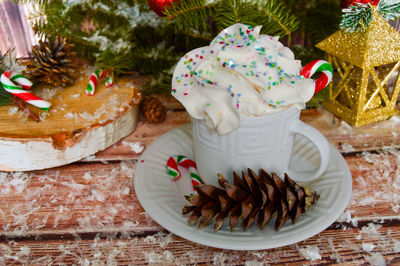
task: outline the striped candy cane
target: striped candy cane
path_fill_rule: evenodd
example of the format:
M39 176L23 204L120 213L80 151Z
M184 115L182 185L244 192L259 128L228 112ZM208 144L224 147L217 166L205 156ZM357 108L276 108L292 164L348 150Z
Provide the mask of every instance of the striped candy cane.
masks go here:
M30 104L39 108L43 110L48 111L51 104L38 97L33 94L26 91L31 88L32 84L29 80L18 74L14 74L10 71L6 71L1 75L0 80L1 84L6 91ZM13 81L14 81L20 85L16 85Z
M111 87L114 83L114 78L115 78L113 69L108 69L110 70L97 70L93 73L91 75L89 81L89 83L86 89L86 94L91 96L95 93L99 79L105 78L106 79L105 82L106 87Z
M314 80L315 88L315 94L324 88L330 83L332 79L333 71L332 67L327 61L321 60L316 60L311 62L304 66L300 73L300 75L302 75L306 78L310 78L311 76L317 72L321 72L321 76L315 81Z
M184 167L184 168L188 169L190 173L193 190L194 192L196 186L204 183L198 174L197 169L196 163L192 160L188 159L186 156L180 155L173 155L168 159L166 167L168 175L170 175L170 176L173 181L177 181L181 176L181 172L179 171L178 166Z

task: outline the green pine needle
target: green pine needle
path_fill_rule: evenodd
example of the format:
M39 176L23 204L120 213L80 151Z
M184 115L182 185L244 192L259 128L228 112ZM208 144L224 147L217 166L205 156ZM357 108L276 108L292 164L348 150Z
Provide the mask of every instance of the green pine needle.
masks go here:
M340 28L348 32L362 31L369 26L372 20L374 20L373 8L371 4L356 3L356 4L350 6L349 8L343 9L343 15L342 20L340 24ZM381 16L386 20L395 20L400 18L400 1L381 0L377 6L376 10L380 16Z
M400 1L387 1L381 0L383 1L380 1L377 7L377 10L380 15L386 20L396 20L400 18Z
M259 0L252 2L240 0L222 0L216 8L216 13L217 15L215 21L216 22L218 31L228 27L236 23L241 23L253 26L262 25L261 32L265 34L282 36L289 35L298 28L299 24L297 17L291 14L287 8L282 2L275 0L271 0L267 1Z
M109 49L107 49L107 50L100 52L96 58L96 62L95 64L97 69L107 70L108 69L113 69L116 75L120 74L121 73L128 72L131 68L132 62L131 64L130 51L127 49L121 50L117 52L114 52Z
M11 94L4 90L4 89L1 84L0 87L0 106L5 105L9 105L10 103L9 98L10 100Z
M347 32L363 31L370 23L373 18L373 10L371 5L369 4L356 3L356 4L350 6L349 8L343 9L343 15L342 20L340 23L340 28L345 30Z
M257 12L258 16L254 22L257 24L264 26L260 32L265 33L270 35L289 36L299 27L300 22L295 15L293 15L281 1L275 0L271 0L267 1L263 0L257 0L256 3L258 8Z
M215 3L209 3L205 0L191 0L189 1L181 1L178 3L173 3L170 7L166 8L164 13L170 21L171 20L175 25L177 31L191 32L195 30L196 31L210 31L210 25L208 22L209 18L214 16L215 8Z

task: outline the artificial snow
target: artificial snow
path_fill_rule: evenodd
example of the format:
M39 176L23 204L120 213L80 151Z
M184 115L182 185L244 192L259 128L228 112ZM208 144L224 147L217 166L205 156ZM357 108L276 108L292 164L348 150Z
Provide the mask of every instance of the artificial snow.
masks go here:
M56 95L59 95L63 90L63 88L59 87L54 87L52 88L42 88L39 90L35 91L35 95L43 99L48 101L53 99Z
M77 117L76 113L69 112L65 114L64 117L68 119L76 119Z
M12 107L8 109L8 114L11 115L15 115L18 111L19 110L18 107Z
M354 150L353 146L349 144L342 144L341 147L342 151L346 153L351 152L355 151Z
M319 250L318 246L309 246L309 245L305 247L307 248L300 248L299 251L300 255L306 259L309 260L313 261L315 260L319 260L322 258L320 252L320 248Z
M375 247L375 245L370 243L362 243L362 249L367 252L371 252Z
M195 264L201 262L205 264L228 264L261 265L290 263L290 258L301 256L310 261L306 264L325 258L339 264L362 264L381 265L390 264L392 255L400 253L400 241L397 234L381 224L391 217L398 220L400 179L400 151L392 149L377 153L364 152L358 155L361 163L352 169L354 188L351 203L338 219L334 227L337 232L328 234L322 233L298 244L301 248L295 245L264 251L234 251L218 250L197 244L192 244L160 228L141 207L134 196L133 179L136 160L127 160L119 163L101 164L93 171L89 166L83 171L76 171L76 165L64 166L71 169L25 172L0 172L0 200L5 203L0 211L0 219L8 221L3 224L2 235L8 237L0 246L0 264L35 264L42 265L62 263L66 260L85 265L116 264L121 261L131 264ZM45 255L37 249L38 242L13 241L13 237L32 235L39 238L46 232L52 232L57 230L69 234L71 239L53 244L49 241L46 247L53 255ZM384 207L387 215L372 221L371 217L367 217L364 210L373 206ZM122 142L134 151L142 145L138 142ZM83 237L80 232L95 232L95 235ZM340 232L341 223L346 223L347 228L345 232ZM349 163L353 163L352 156L347 158ZM12 193L12 201L7 197Z
M170 251L165 251L161 253L160 253L153 251L148 252L144 251L142 253L145 257L147 259L147 263L150 264L164 264L169 262L169 263L173 262L174 256Z
M139 142L133 142L123 141L122 144L127 146L130 147L131 150L136 153L140 153L144 150L144 146Z
M357 227L358 225L358 218L356 217L352 217L352 212L349 210L345 210L339 217L337 220L337 222L342 222L351 223L353 227Z
M388 120L397 124L398 123L400 123L400 116L398 115L394 115L396 116L393 116Z
M382 255L383 254L377 253L371 253L373 254L369 256L365 256L366 260L368 261L370 265L375 266L385 266L386 264L386 263Z
M393 241L393 252L399 253L400 251L400 241L396 239L391 240Z

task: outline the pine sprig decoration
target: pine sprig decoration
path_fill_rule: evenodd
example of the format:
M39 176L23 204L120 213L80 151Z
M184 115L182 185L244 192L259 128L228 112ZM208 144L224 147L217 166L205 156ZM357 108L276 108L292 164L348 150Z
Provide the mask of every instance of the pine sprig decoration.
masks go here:
M275 0L266 1L260 0L255 1L233 0L210 1L200 0L193 0L191 1L182 1L172 4L165 12L168 18L174 19L178 27L188 32L195 30L202 31L207 30L212 31L212 36L214 36L220 31L236 23L241 23L253 26L262 25L262 33L284 36L289 35L298 28L299 24L297 17L290 13L287 7L281 1Z
M106 50L99 54L96 60L96 67L99 69L113 69L116 75L127 72L131 69L132 69L132 61L130 56L126 56L131 52L125 49L117 52L114 52L109 49Z
M370 23L373 18L373 10L370 4L357 3L348 7L350 8L343 9L343 15L342 19L340 23L340 28L345 29L346 32L363 31Z
M241 23L251 25L254 20L254 5L250 5L244 1L238 0L222 0L220 4L216 8L216 16L215 21L217 25L218 30L221 30L230 26L236 23Z
M400 1L389 1L381 0L378 5L377 8L378 13L386 20L396 20L400 18Z
M258 8L259 18L258 16L259 22L263 27L260 33L266 33L272 35L289 36L298 28L300 23L297 17L290 12L285 5L281 1L275 0L263 1L265 0L258 0L256 3Z
M0 84L0 106L5 105L9 105L10 103L10 99L12 95L6 91L5 90Z
M400 18L400 1L381 0L378 5L374 7L370 4L356 3L348 8L343 9L343 15L342 19L340 23L340 28L345 30L347 32L353 32L357 31L361 32L370 25L371 21L374 20L374 12L376 9L376 13L386 20L395 20Z
M208 22L210 17L214 17L216 4L205 0L193 0L189 1L181 1L178 3L172 3L170 7L165 9L164 13L169 19L173 20L177 30L182 30L185 32L190 32L195 29L198 31L209 31L211 26Z

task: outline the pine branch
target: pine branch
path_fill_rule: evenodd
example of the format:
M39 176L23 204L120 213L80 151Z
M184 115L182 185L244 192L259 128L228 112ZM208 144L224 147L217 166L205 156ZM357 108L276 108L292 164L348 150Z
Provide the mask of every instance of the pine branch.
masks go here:
M160 47L156 47L138 48L132 51L132 57L136 60L132 61L133 69L141 70L138 72L145 73L150 73L154 76L158 76L163 70L171 68L179 59L183 54L179 54L174 53L171 49L167 49L161 45Z
M216 7L216 16L215 21L218 32L236 23L241 23L253 26L257 26L253 23L258 17L258 8L253 4L250 5L249 3L241 0L222 0Z
M373 18L373 10L371 5L369 4L356 3L356 4L350 6L349 8L343 9L343 15L342 19L340 23L340 28L345 30L347 32L363 31L370 23Z
M9 105L10 103L10 99L12 95L6 91L4 89L0 83L0 106L5 105Z
M171 80L173 75L167 71L163 72L162 72L158 78L153 77L150 81L145 84L145 90L142 92L146 95L158 94L162 94L168 97L168 96L172 95L170 94L171 88Z
M341 18L341 9L338 3L334 0L324 0L311 8L307 9L307 11L302 18L302 24L304 32L310 39L312 45L313 45L321 41L335 32L339 29L339 25ZM309 47L306 48L310 49Z
M97 56L96 61L96 67L99 69L104 69L102 70L110 69L112 68L115 72L116 75L119 75L121 73L127 72L132 69L132 61L131 56L129 50L125 49L120 51L116 53L110 50L110 49L106 49L108 50L103 51Z
M394 2L389 1L381 0L378 5L377 8L378 13L386 20L396 20L400 18L400 1L392 1Z
M277 0L270 0L268 1L258 0L257 5L260 13L259 17L261 26L263 24L262 33L267 33L271 35L278 35L282 36L286 35L290 36L292 32L296 30L299 26L299 21L296 16L292 15L283 3Z
M368 4L356 3L348 8L343 10L343 15L342 20L339 27L343 29L347 32L362 31L369 26L371 22L374 18L374 11L372 5ZM400 1L381 0L376 8L377 13L381 16L386 20L395 20L400 18Z
M195 29L201 32L210 30L210 25L207 20L211 17L214 17L215 11L215 3L209 3L205 0L191 0L189 1L181 1L178 3L173 3L170 7L166 8L164 13L169 20L173 20L177 31L190 32Z

